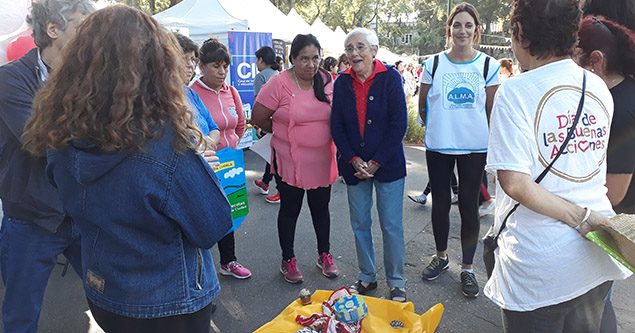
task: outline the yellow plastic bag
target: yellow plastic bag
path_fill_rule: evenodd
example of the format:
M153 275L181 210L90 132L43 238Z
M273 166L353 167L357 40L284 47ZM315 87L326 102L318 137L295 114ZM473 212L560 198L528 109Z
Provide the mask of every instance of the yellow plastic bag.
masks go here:
M440 322L444 309L441 303L434 306L422 315L417 315L414 311L414 306L411 302L403 303L368 296L364 296L370 313L362 321L362 333L383 333L387 332L404 333L433 333ZM317 290L312 296L313 303L304 307L300 300L296 299L275 318L255 331L257 333L274 333L295 332L304 327L296 323L295 318L299 315L309 316L313 313L322 313L322 302L329 299L333 291ZM402 321L405 327L396 329L389 324L394 320Z

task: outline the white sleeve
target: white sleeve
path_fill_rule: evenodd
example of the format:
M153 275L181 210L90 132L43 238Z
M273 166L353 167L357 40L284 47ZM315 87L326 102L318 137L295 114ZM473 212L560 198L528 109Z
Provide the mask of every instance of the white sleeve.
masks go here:
M506 98L505 94L509 92L509 85L498 89L493 108L490 125L490 133L486 168L488 172L494 172L498 170L504 170L515 171L531 175L531 167L536 159L535 158L531 148L536 145L531 120L532 118L528 116L522 105L513 102Z

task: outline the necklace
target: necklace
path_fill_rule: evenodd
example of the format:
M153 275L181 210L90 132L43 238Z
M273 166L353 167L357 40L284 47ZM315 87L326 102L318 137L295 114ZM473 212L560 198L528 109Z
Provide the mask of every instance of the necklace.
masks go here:
M295 67L292 68L293 73L293 77L296 84L300 90L309 90L313 89L313 81L311 81L311 88L307 89L302 88L302 86L300 85L295 72Z

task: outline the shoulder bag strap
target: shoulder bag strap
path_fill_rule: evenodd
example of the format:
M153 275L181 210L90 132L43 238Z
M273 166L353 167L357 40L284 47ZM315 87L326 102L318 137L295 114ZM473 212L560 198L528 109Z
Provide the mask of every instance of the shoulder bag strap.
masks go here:
M485 82L487 83L487 78L489 70L490 58L490 57L486 55L486 58L484 63L484 67L483 74Z
M543 171L536 179L535 182L538 183L545 177L557 159L561 156L573 134L579 120L584 103L585 98L586 82L586 71L583 71L582 93L577 110L575 118L572 125L569 130L565 140L562 144L557 154L547 167ZM506 216L503 221L501 227L497 233L495 241L497 240L503 230L506 226L506 223L511 214L517 209L520 204L516 203L514 206Z
M435 74L439 64L439 54L438 54L434 56L433 65L432 71L431 74L432 79L434 79Z

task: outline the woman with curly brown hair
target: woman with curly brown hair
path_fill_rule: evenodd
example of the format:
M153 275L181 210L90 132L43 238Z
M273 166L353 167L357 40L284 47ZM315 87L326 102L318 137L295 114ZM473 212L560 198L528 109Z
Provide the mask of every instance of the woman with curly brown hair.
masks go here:
M55 69L45 88L34 100L34 117L27 122L25 147L34 154L43 155L48 148L47 176L57 187L65 209L76 221L82 240L82 277L90 309L98 324L107 332L207 332L209 328L210 306L220 289L209 249L230 229L232 223L230 207L217 178L208 164L195 150L202 138L187 104L183 87L184 61L181 49L173 36L152 18L138 10L124 6L113 6L101 10L88 17L66 48L62 65Z

